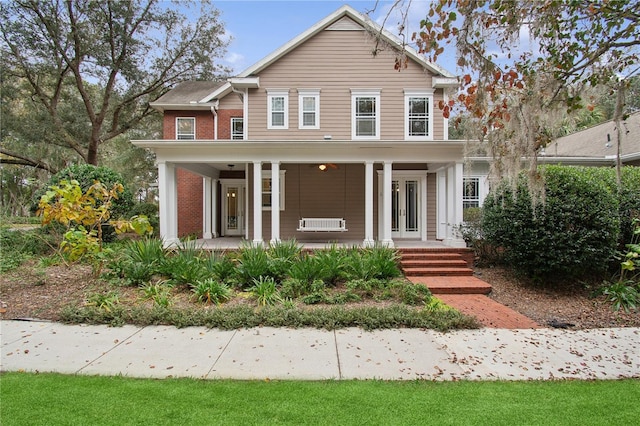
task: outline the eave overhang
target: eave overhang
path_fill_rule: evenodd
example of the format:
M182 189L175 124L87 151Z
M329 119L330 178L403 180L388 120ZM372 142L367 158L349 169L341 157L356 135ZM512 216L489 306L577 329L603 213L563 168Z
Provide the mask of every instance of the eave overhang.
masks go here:
M272 161L295 163L315 163L321 161L341 163L363 163L368 161L379 162L452 162L463 161L464 141L373 141L251 141L225 140L199 140L195 141L173 140L138 140L131 142L136 146L149 149L156 153L157 160L178 163L237 162Z

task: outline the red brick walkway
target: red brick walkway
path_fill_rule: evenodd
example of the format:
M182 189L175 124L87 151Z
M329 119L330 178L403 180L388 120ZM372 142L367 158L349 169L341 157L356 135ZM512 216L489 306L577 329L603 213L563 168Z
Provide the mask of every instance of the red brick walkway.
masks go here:
M541 326L529 318L481 294L436 294L435 296L443 301L443 302L465 314L476 317L480 323L489 328L520 329L533 328L541 328Z
M515 329L540 328L541 326L529 318L485 296L491 291L491 285L475 277L462 276L458 277L454 276L450 277L445 276L429 277L406 277L414 283L426 285L434 295L448 305L453 307L463 313L477 318L480 323L486 327L493 328Z

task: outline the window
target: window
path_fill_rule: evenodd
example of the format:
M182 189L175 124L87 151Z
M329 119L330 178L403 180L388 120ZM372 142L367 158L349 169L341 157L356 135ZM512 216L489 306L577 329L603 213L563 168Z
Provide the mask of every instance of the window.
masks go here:
M463 209L478 207L480 207L480 181L479 177L463 177Z
M231 118L231 139L236 140L244 140L243 118L239 117L233 117L235 118Z
M299 90L299 129L320 129L319 118L319 90Z
M380 139L380 119L379 114L380 94L380 90L370 90L366 91L352 91L352 139Z
M176 139L181 140L195 140L195 118L191 117L192 118L176 118Z
M433 106L433 91L405 91L405 138L409 140L411 139L428 140L433 139L433 125L431 117L431 113Z
M272 187L271 170L264 170L262 173L262 210L271 210L272 206L272 200L271 196L272 192ZM285 202L284 203L285 185L285 170L280 170L280 210L284 210Z
M288 90L280 90L276 91L268 91L268 129L288 129Z

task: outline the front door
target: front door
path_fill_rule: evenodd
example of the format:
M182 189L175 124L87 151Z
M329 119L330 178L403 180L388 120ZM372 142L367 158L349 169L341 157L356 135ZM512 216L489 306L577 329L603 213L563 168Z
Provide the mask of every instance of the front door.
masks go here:
M392 181L392 210L391 214L392 230L392 238L420 238L420 222L420 187L421 179L418 177L394 177Z
M245 182L240 183L226 183L222 185L223 205L222 222L223 236L241 236L245 235Z

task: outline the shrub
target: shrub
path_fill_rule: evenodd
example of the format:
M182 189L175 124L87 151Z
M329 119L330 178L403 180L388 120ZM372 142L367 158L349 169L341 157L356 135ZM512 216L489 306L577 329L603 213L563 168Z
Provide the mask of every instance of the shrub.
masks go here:
M283 300L276 287L276 283L273 277L267 277L261 276L257 279L254 279L254 286L250 289L259 306L274 305L283 301Z
M253 283L253 280L269 276L270 262L265 249L263 247L246 244L240 248L238 260L237 273L241 287L245 288Z
M534 203L523 178L518 183L515 191L505 185L488 195L483 208L482 228L488 242L502 249L504 260L517 270L537 279L561 278L582 278L592 274L603 275L615 253L619 233L618 202L615 195L600 178L597 168L548 166L540 168L545 180L545 199Z
M227 254L220 254L213 251L205 261L205 265L215 279L227 283L233 281L236 270L236 265Z
M206 303L212 303L218 305L231 299L233 294L232 289L224 283L210 278L203 281L197 282L192 290L195 294L197 300Z
M150 224L153 228L155 236L159 235L159 209L157 204L151 203L135 203L129 211L127 216L144 216L148 218Z
M295 279L311 284L316 280L324 281L329 275L324 264L315 256L308 255L301 258L296 262L292 264L288 272L289 277Z
M52 176L43 189L36 191L32 200L32 210L35 212L38 208L38 204L42 196L50 186L58 185L63 181L70 181L74 180L78 181L84 193L97 181L101 182L105 187L110 188L117 183L124 185L124 190L114 202L112 210L112 217L116 218L127 216L133 206L133 196L131 192L125 184L124 178L118 172L106 167L98 167L87 164L71 165Z

